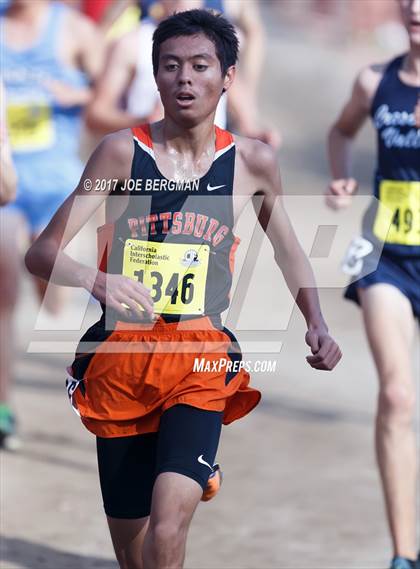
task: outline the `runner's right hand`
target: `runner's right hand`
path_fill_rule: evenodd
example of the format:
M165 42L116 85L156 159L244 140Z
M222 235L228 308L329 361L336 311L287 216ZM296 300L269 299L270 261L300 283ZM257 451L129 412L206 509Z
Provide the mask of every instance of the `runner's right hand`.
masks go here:
M112 308L125 317L130 315L141 319L145 317L154 318L153 305L153 301L150 294L150 290L141 283L122 275L105 273L100 271L97 276L92 292L93 296L108 307ZM143 312L138 305L143 306L144 310ZM122 306L125 305L129 307Z
M336 210L347 207L351 204L351 198L356 193L358 185L357 181L353 178L346 178L342 179L338 179L332 180L326 192L326 204L331 208Z

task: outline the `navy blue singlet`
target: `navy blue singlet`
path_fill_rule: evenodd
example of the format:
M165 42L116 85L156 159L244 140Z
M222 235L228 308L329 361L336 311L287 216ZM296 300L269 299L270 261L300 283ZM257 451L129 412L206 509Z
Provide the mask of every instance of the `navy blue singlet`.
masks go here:
M404 56L400 56L389 63L385 70L372 103L371 116L377 132L378 155L374 183L374 196L377 198L368 209L363 219L363 236L373 244L373 251L363 259L363 271L353 279L345 294L346 298L359 303L358 289L378 284L392 285L398 289L409 299L414 314L420 319L420 129L416 126L414 112L420 92L420 88L407 85L400 80L399 73Z
M414 112L420 93L420 88L403 83L398 74L405 56L400 56L390 62L383 75L372 103L371 112L372 121L377 132L378 155L374 183L374 194L387 208L389 218L377 221L382 212L374 206L367 212L364 222L364 234L370 240L384 242L383 252L399 256L420 256L420 129L416 127Z
M217 316L228 307L232 278L234 255L239 240L233 234L234 219L232 198L235 160L235 147L232 135L228 132L215 127L215 154L213 163L207 173L201 178L186 182L168 180L160 172L156 164L149 125L143 125L132 129L135 148L132 165L131 179L119 191L129 193L128 206L122 215L112 224L108 224L99 229L100 268L109 273L124 274L142 282L151 289L156 313L170 317Z

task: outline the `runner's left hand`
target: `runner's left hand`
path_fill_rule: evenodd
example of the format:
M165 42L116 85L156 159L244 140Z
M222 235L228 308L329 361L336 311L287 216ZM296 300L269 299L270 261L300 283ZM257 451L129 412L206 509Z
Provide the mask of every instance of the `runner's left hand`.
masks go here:
M313 329L307 331L305 338L307 345L311 348L312 354L306 358L307 361L312 368L320 370L329 371L333 370L341 359L342 355L341 351L338 345L329 334L326 329Z

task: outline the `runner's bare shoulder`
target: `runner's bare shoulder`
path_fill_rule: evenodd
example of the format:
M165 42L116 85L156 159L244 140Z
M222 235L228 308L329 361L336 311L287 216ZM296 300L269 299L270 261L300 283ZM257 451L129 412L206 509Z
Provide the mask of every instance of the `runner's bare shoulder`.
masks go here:
M86 54L89 54L89 59L95 60L102 57L104 46L104 41L102 35L96 25L86 16L72 8L67 7L65 15L63 32L60 38L60 56L63 61L90 74L91 68L86 62Z
M103 142L104 146L102 158L105 160L109 161L115 169L115 177L121 180L129 178L130 176L134 150L134 143L132 133L130 129L124 129L105 136Z
M118 180L122 181L130 178L134 147L133 138L130 129L125 129L120 131L106 135L99 144L91 156L86 167L79 186L79 191L83 191L85 178L88 178L92 180L93 189L98 180ZM105 186L108 190L112 186ZM105 194L110 192L104 190Z
M139 28L137 27L111 42L108 58L112 65L119 65L123 62L124 64L134 68L136 68L137 60L141 55L139 52Z
M387 63L378 63L376 64L372 64L363 68L356 77L354 88L354 93L360 96L367 108L370 108L372 102L387 65Z
M93 35L100 35L97 28L90 18L86 16L80 12L70 8L66 11L66 23L68 31L70 32L74 42L77 42L92 36Z
M92 37L97 38L99 33L93 22L88 17L72 8L67 6L64 23L65 27L65 39L73 46L80 46L80 42L87 41L91 42Z
M115 40L113 45L117 46L121 49L128 49L133 51L134 53L127 54L135 58L139 57L138 48L140 27L136 27L128 32L127 33Z
M238 170L241 178L245 177L249 180L243 180L242 184L246 184L246 191L251 195L277 187L280 183L279 179L278 160L276 151L269 145L258 140L235 135L235 142L237 150Z

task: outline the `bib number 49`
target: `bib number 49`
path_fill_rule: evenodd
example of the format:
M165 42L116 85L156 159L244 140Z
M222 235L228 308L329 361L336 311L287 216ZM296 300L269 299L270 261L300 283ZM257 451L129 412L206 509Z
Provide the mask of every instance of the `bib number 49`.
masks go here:
M411 246L416 246L420 245L420 182L412 181L383 180L380 184L379 193L380 198L374 224L373 231L377 238L387 243Z
M392 225L395 227L396 231L402 232L405 234L410 233L414 229L413 224L413 211L409 208L405 209L397 208L393 216L392 221ZM420 227L417 231L417 233L420 233Z

